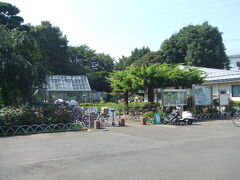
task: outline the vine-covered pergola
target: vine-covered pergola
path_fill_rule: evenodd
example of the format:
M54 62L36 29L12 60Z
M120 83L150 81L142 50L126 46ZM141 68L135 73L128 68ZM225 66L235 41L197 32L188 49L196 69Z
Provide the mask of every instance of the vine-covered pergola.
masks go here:
M125 105L128 105L128 92L134 92L141 89L147 89L148 95L148 101L153 103L154 99L154 94L153 92L154 88L158 88L173 87L179 88L180 86L183 88L190 88L194 84L201 84L205 77L204 73L196 68L187 66L174 65L166 64L151 64L153 65L139 67L131 66L124 71L117 71L113 72L109 80L113 89L113 92L119 94L123 94L124 96Z

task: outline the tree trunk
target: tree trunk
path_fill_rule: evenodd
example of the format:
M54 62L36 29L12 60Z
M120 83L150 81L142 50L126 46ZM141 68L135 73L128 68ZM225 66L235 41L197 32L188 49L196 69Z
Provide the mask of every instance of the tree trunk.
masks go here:
M148 89L148 102L154 102L154 94L153 89L154 88L150 87Z
M124 95L124 103L127 108L128 106L128 92L125 92Z

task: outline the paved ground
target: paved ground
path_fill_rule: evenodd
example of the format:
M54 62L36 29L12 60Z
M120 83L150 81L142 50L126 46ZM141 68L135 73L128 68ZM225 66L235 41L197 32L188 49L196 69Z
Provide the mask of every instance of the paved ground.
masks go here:
M191 126L186 126L150 125L144 126L128 123L128 127L121 127L110 128L106 131L100 130L88 132L73 132L10 137L0 138L0 179L3 180L35 180L44 179L55 180L70 179L93 180L97 179L122 180L129 179L134 180L138 179L147 180L155 179L157 180L162 179L195 180L193 179L209 180L213 179L218 180L240 180L240 128L233 126L231 121L226 120L196 123Z

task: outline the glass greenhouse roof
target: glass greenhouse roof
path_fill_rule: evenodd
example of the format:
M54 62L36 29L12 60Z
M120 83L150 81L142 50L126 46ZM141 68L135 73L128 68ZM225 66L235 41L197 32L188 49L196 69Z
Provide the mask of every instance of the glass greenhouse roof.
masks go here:
M74 76L56 75L52 75L54 76L50 76L47 82L47 90L50 91L91 91L91 90L87 77L83 75L78 76Z
M214 83L223 82L227 82L240 81L240 71L232 70L217 69L209 68L198 68L203 71L207 74L207 78L205 80L209 81L213 83L216 82Z

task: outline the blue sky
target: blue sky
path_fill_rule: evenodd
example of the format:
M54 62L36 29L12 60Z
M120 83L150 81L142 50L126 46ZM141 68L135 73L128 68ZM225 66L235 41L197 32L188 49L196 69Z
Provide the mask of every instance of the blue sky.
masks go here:
M149 0L43 0L39 1L29 0L4 0L15 5L21 10L20 15L24 18L25 22L33 25L37 25L44 20L49 20L53 25L58 26L67 37L70 45L76 46L86 44L97 51L106 53L117 59L123 55L128 56L135 47L149 46L151 50L158 50L162 42L173 34L177 32L183 27L190 24L196 25L208 21L210 25L217 26L222 34L227 54L230 55L240 54L240 0Z

